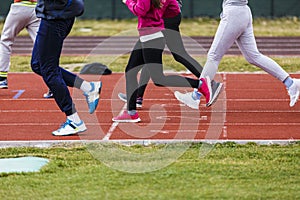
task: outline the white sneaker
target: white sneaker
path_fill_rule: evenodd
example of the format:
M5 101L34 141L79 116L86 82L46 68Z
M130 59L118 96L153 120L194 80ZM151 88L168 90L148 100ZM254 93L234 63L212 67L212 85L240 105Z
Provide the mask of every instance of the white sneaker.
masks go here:
M87 129L83 121L82 121L78 124L77 124L72 121L68 119L67 120L58 130L52 132L52 135L57 136L64 136L77 134L83 132L87 130Z
M136 107L138 108L142 108L143 98L142 97L138 97L136 101ZM119 99L126 103L127 103L127 98L126 94L122 93L119 93L118 95Z
M201 98L197 99L194 99L192 96L194 91L192 92L185 93L181 93L177 91L175 91L174 94L177 100L184 104L193 109L199 109L200 99Z
M296 79L293 79L293 84L287 89L288 91L288 93L290 97L290 107L293 107L296 103L298 101L300 92L299 89L300 88L299 85L298 87L299 83L300 80Z
M47 93L44 93L43 97L48 99L49 98L54 98L52 91L49 89Z
M90 92L84 93L84 95L85 95L89 110L89 113L92 114L96 109L98 105L101 91L102 85L103 84L99 81L100 82L92 82L90 83L92 88Z

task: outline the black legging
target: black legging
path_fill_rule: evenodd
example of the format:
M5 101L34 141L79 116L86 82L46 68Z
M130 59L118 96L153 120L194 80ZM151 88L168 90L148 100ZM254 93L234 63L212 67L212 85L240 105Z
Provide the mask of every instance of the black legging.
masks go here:
M202 72L203 68L199 63L186 52L182 39L179 28L181 21L181 13L176 16L172 18L165 18L164 20L165 28L166 28L163 32L166 42L166 44L171 52L175 60L183 65L192 73L197 77L199 78ZM137 96L139 97L143 97L144 95L145 90L150 79L150 76L148 72L143 68L141 72L141 74L139 82L139 87L137 92Z
M127 65L125 70L126 82L127 107L128 111L136 110L136 103L138 83L137 80L137 75L142 67L148 73L155 85L159 86L182 87L187 87L198 88L199 84L199 79L194 79L188 78L176 75L171 75L165 76L163 73L162 56L163 50L165 46L165 38L159 38L141 43L140 39L136 44L133 51L132 51Z

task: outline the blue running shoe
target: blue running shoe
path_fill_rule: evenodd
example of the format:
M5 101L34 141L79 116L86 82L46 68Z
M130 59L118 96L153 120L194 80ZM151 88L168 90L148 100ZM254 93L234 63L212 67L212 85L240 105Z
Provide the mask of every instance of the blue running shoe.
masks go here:
M83 132L87 130L87 129L83 121L77 124L72 121L68 119L67 120L63 125L62 123L61 127L57 130L52 132L52 135L57 136L64 136L77 134Z
M8 89L8 83L7 79L2 80L4 81L0 81L0 89Z
M84 93L88 105L89 111L90 114L94 113L98 105L101 91L102 86L102 82L100 81L98 82L92 82L90 83L92 88L90 92Z

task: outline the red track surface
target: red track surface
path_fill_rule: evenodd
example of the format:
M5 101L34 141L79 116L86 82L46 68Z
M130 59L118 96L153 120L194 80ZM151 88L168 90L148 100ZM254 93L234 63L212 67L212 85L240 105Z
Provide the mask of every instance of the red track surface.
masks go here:
M85 76L84 78L91 80L103 80L103 88L100 103L96 113L92 115L88 114L85 100L80 91L76 89L71 90L78 110L81 117L86 123L89 130L79 136L54 137L50 133L59 127L61 123L65 121L65 115L61 113L53 99L43 99L42 95L47 90L41 78L31 73L10 73L9 78L9 90L0 90L0 107L1 125L0 141L9 141L82 140L118 140L133 139L146 140L150 139L157 140L168 139L191 140L198 139L241 140L300 140L300 102L293 108L289 108L289 98L284 87L280 82L269 75L263 74L222 74L222 78L225 85L225 88L216 105L207 109L202 101L199 111L193 110L179 103L172 94L174 90L188 91L188 88L161 88L150 84L147 89L143 107L139 112L142 122L137 124L122 124L112 123L111 118L121 111L125 104L117 99L117 93L126 91L122 74L115 74L107 76ZM300 75L292 75L296 77Z

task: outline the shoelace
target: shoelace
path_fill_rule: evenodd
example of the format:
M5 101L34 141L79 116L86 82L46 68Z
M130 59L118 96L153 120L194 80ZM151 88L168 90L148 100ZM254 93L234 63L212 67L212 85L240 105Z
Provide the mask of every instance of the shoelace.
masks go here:
M62 129L66 127L67 125L71 125L71 122L68 118L67 121L61 125L60 129Z

